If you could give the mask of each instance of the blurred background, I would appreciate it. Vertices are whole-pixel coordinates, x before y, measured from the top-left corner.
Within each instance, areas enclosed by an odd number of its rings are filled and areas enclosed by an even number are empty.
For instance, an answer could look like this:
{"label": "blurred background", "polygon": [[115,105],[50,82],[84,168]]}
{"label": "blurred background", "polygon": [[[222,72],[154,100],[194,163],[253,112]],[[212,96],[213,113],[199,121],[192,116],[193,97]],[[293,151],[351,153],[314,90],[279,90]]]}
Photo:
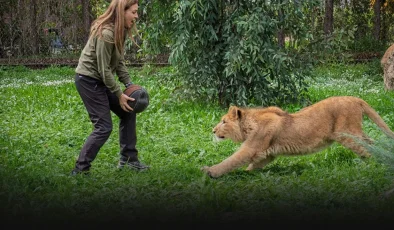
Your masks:
{"label": "blurred background", "polygon": [[[278,21],[285,21],[297,14],[303,13],[309,21],[292,21],[309,28],[310,34],[316,37],[320,34],[334,34],[340,36],[351,35],[351,39],[345,40],[337,37],[338,41],[357,60],[381,57],[387,47],[394,39],[394,0],[334,0],[302,1],[298,0],[288,1],[253,1],[231,0],[209,1],[140,0],[140,19],[139,23],[141,48],[138,52],[136,46],[129,45],[127,49],[137,52],[127,52],[131,64],[153,59],[157,63],[167,63],[170,51],[176,40],[176,31],[181,29],[174,22],[180,7],[184,4],[196,2],[201,4],[201,9],[215,1],[216,11],[228,16],[232,14],[250,2],[262,2],[266,3],[265,10],[275,10]],[[90,25],[95,18],[105,10],[111,0],[1,0],[0,16],[1,20],[0,29],[0,64],[15,64],[19,63],[32,64],[56,63],[73,65],[88,37]],[[306,10],[300,11],[294,10],[286,12],[286,8],[291,4],[300,4],[309,1]],[[284,43],[289,37],[286,30],[278,31],[278,43]],[[266,8],[271,4],[274,8]]]}

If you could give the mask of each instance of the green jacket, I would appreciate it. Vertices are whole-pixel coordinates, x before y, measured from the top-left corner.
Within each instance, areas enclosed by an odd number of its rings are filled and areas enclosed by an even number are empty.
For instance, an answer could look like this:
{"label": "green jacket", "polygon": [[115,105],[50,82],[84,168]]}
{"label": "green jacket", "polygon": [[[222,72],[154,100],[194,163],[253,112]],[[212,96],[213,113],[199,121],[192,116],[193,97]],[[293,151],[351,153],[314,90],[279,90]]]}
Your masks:
{"label": "green jacket", "polygon": [[103,37],[101,38],[98,36],[90,38],[82,51],[76,71],[76,73],[94,78],[100,80],[108,87],[110,91],[116,94],[119,98],[123,92],[115,77],[115,73],[118,77],[119,81],[125,84],[130,83],[130,77],[124,62],[124,53],[119,53],[115,47],[114,40],[114,31],[113,27],[108,27],[103,29],[102,33]]}

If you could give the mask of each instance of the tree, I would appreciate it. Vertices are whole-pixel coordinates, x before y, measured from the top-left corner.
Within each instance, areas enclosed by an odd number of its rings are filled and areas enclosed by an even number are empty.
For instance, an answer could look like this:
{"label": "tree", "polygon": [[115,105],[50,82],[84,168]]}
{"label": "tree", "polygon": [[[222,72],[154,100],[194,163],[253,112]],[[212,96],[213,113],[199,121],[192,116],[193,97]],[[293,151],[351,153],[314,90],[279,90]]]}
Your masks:
{"label": "tree", "polygon": [[327,36],[332,34],[333,30],[333,8],[334,10],[333,0],[325,0],[325,9],[324,26],[324,32]]}
{"label": "tree", "polygon": [[373,8],[374,10],[374,18],[373,35],[375,39],[376,40],[380,40],[381,22],[381,0],[374,0]]}
{"label": "tree", "polygon": [[[300,1],[296,4],[290,0],[279,3],[275,1],[268,2],[264,0],[248,1],[184,0],[179,2],[174,23],[174,40],[170,57],[171,63],[176,66],[184,82],[185,92],[196,98],[206,98],[213,101],[217,100],[218,104],[225,107],[231,104],[243,106],[248,105],[267,105],[287,103],[304,103],[308,85],[306,81],[314,54],[308,51],[311,35],[306,22],[309,18],[310,9],[317,5],[317,1]],[[281,29],[294,39],[293,46],[283,47],[278,45],[278,33]],[[278,20],[279,13],[283,15],[283,20]]]}
{"label": "tree", "polygon": [[84,25],[85,41],[86,42],[89,36],[90,31],[90,27],[93,20],[92,7],[90,3],[90,0],[81,0],[82,10],[83,25]]}
{"label": "tree", "polygon": [[[279,46],[283,48],[285,45],[285,35],[283,29],[284,28],[279,28],[278,33],[278,42]],[[279,21],[282,21],[284,16],[283,13],[282,9],[279,9],[278,12],[278,17]]]}
{"label": "tree", "polygon": [[32,54],[35,55],[39,53],[38,46],[35,44],[39,44],[38,36],[39,38],[37,23],[37,0],[31,0],[31,7],[32,11],[30,13],[31,31],[30,29],[31,35],[32,46],[31,44],[32,52]]}

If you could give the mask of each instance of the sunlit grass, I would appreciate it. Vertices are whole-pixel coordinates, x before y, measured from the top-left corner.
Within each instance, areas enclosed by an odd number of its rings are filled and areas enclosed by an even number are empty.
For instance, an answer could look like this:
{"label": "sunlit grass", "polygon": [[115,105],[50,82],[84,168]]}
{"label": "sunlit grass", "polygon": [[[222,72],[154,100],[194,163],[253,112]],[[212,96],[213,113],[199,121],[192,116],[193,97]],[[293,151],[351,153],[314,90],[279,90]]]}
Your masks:
{"label": "sunlit grass", "polygon": [[[79,220],[100,222],[129,217],[133,220],[148,218],[159,221],[184,220],[211,220],[236,221],[240,219],[274,219],[276,213],[288,218],[303,218],[307,215],[319,215],[323,219],[333,219],[381,212],[392,213],[393,200],[381,200],[380,195],[391,187],[394,175],[390,167],[374,159],[362,160],[349,150],[337,144],[314,155],[279,158],[263,169],[250,172],[238,169],[218,179],[211,179],[200,172],[200,166],[216,164],[232,154],[240,146],[229,141],[218,143],[212,142],[211,129],[227,111],[203,100],[191,102],[175,96],[174,92],[182,83],[174,74],[172,68],[150,69],[129,69],[134,83],[143,85],[150,92],[150,104],[147,110],[137,116],[139,159],[152,167],[148,172],[141,173],[125,170],[117,171],[116,166],[119,156],[117,117],[113,116],[114,128],[110,138],[100,151],[93,164],[90,177],[69,176],[84,140],[93,128],[73,83],[74,69],[54,67],[42,70],[31,70],[21,67],[0,70],[1,131],[0,138],[0,166],[1,186],[0,199],[4,214],[10,218],[41,219]],[[382,81],[378,79],[378,72],[365,65],[340,67],[322,67],[315,70],[315,77],[309,92],[312,103],[333,95],[352,95],[362,97],[376,109],[390,127],[394,129],[393,101],[394,92],[384,92]],[[365,120],[366,132],[378,141],[383,135],[369,120]],[[288,108],[297,108],[296,104]]]}

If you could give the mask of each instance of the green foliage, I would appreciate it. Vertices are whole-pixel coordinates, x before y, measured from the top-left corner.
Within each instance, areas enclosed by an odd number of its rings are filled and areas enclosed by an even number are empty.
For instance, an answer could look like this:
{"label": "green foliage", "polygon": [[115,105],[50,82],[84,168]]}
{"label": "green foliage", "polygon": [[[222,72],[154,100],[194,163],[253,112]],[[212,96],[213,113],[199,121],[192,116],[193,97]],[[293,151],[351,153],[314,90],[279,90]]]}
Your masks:
{"label": "green foliage", "polygon": [[139,31],[142,36],[142,49],[145,56],[153,56],[158,54],[167,53],[169,52],[169,46],[172,42],[173,37],[172,36],[175,6],[176,6],[176,1],[169,0],[161,1],[148,1],[144,0],[139,3],[140,7],[142,11],[140,18],[141,23],[138,24]]}
{"label": "green foliage", "polygon": [[[389,4],[393,4],[386,1],[386,6],[382,5],[381,12],[381,30],[380,34],[381,38],[379,41],[375,40],[373,35],[374,17],[373,6],[372,1],[352,1],[351,4],[343,5],[339,2],[336,2],[336,7],[334,11],[334,27],[336,31],[341,30],[352,34],[353,38],[349,40],[345,40],[348,50],[354,52],[384,52],[389,42],[393,40],[393,35],[390,31],[390,27],[389,25],[393,18],[393,16]],[[320,27],[318,31],[321,31]]]}
{"label": "green foliage", "polygon": [[333,31],[331,35],[327,36],[322,33],[318,33],[314,36],[316,36],[316,41],[312,43],[308,48],[309,53],[314,57],[316,61],[327,63],[346,63],[351,60],[350,47],[354,41],[354,33],[356,29],[355,27],[352,28],[348,28],[340,29]]}
{"label": "green foliage", "polygon": [[[374,60],[364,64],[355,64],[337,63],[333,62],[333,63],[324,64],[319,65],[314,69],[312,77],[325,76],[329,78],[334,78],[340,80],[344,80],[351,81],[357,79],[367,79],[374,82],[378,84],[382,84],[383,74],[383,68],[381,67],[380,60]],[[348,67],[351,66],[351,68]]]}
{"label": "green foliage", "polygon": [[[266,1],[240,2],[235,3],[224,1],[219,2],[213,1],[180,1],[175,20],[176,29],[174,33],[175,41],[173,45],[170,60],[178,69],[185,83],[183,87],[197,98],[204,97],[211,101],[217,101],[221,105],[226,107],[230,104],[245,105],[258,105],[281,104],[305,100],[308,85],[305,80],[311,67],[312,60],[307,53],[308,38],[310,34],[305,24],[300,23],[307,20],[308,13],[307,9],[315,5],[315,1],[304,1],[298,4],[288,1],[267,3]],[[286,36],[291,36],[294,41],[290,47],[279,47],[277,40],[277,35],[279,28],[286,32]],[[278,18],[279,10],[285,16]]]}
{"label": "green foliage", "polygon": [[92,10],[95,16],[92,18],[96,19],[99,15],[103,14],[108,7],[110,3],[110,1],[106,0],[89,0],[92,6]]}
{"label": "green foliage", "polygon": [[354,39],[353,40],[352,44],[351,42],[349,47],[352,51],[361,52],[384,52],[387,48],[388,47],[385,41],[378,41],[369,37],[362,37],[364,38]]}

